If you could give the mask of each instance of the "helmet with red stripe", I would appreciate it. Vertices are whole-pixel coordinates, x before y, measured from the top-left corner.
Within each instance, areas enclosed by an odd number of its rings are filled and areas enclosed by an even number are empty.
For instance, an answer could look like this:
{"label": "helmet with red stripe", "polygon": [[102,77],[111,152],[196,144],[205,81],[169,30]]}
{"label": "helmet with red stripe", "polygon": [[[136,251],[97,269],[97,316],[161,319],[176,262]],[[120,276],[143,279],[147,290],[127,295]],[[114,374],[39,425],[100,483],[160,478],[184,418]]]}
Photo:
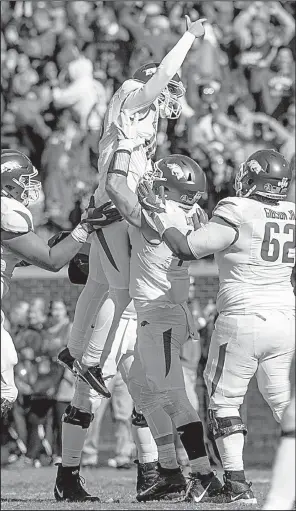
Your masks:
{"label": "helmet with red stripe", "polygon": [[[180,99],[185,93],[185,88],[182,82],[177,72],[167,85],[158,97],[160,108],[160,114],[162,118],[176,119],[180,116],[182,109]],[[133,79],[138,81],[142,83],[147,83],[151,77],[151,76],[155,74],[160,63],[150,63],[142,66],[133,74]]]}
{"label": "helmet with red stripe", "polygon": [[165,191],[165,195],[167,199],[180,203],[182,205],[190,207],[194,204],[198,202],[201,197],[205,194],[207,185],[206,176],[202,169],[194,160],[187,156],[178,154],[174,154],[161,159],[154,164],[153,183],[154,188],[161,186],[163,186]]}
{"label": "helmet with red stripe", "polygon": [[29,202],[33,202],[38,199],[41,186],[40,182],[33,178],[38,175],[38,171],[37,171],[28,157],[18,150],[5,149],[1,151],[1,195],[12,198],[22,203],[26,206]]}

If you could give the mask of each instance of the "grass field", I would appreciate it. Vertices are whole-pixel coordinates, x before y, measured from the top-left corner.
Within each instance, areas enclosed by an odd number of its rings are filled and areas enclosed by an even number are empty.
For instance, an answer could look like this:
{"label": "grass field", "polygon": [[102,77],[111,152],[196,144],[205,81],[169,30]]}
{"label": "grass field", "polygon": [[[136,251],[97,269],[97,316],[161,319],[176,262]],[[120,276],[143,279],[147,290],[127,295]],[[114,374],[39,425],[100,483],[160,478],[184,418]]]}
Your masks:
{"label": "grass field", "polygon": [[[153,502],[145,504],[139,504],[135,498],[135,489],[136,471],[134,467],[129,470],[120,470],[102,467],[103,468],[82,470],[82,475],[86,478],[87,488],[91,493],[100,497],[101,503],[78,504],[74,503],[57,503],[53,496],[53,489],[56,471],[56,467],[45,467],[38,469],[27,468],[24,470],[8,469],[2,468],[1,473],[1,509],[6,510],[66,510],[83,509],[112,510],[175,510],[199,509],[203,510],[222,509],[244,509],[246,506],[237,503],[225,505],[209,504],[200,504],[161,502]],[[263,501],[267,492],[270,476],[269,470],[256,470],[247,471],[248,478],[253,481],[253,489],[259,505],[246,507],[252,509],[261,509]]]}

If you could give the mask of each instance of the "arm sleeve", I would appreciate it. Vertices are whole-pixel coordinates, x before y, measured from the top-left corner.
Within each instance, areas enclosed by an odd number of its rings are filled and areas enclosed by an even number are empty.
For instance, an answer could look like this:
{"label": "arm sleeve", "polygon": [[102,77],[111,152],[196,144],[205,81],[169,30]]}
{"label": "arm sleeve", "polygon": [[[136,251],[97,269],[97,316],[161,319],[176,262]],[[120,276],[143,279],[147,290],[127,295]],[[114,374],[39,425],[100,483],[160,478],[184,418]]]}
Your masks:
{"label": "arm sleeve", "polygon": [[127,110],[128,114],[130,115],[152,104],[173,77],[178,71],[182,65],[185,58],[195,39],[194,35],[187,31],[173,48],[164,58],[153,76],[140,88],[130,93],[124,103],[123,108]]}
{"label": "arm sleeve", "polygon": [[227,248],[236,240],[236,233],[233,227],[227,224],[222,220],[213,218],[210,222],[199,229],[190,233],[187,238],[188,245],[192,253],[197,260],[208,255],[225,250]]}

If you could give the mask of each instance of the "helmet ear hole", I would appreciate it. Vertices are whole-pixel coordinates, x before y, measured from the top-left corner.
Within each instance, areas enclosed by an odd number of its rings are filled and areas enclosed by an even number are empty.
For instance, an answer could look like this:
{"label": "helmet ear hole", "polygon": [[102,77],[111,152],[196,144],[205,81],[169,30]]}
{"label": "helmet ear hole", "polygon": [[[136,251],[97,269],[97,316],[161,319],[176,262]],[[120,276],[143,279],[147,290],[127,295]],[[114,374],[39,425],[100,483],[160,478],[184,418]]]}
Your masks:
{"label": "helmet ear hole", "polygon": [[247,183],[248,185],[252,185],[254,182],[255,181],[251,178],[249,179],[248,179]]}

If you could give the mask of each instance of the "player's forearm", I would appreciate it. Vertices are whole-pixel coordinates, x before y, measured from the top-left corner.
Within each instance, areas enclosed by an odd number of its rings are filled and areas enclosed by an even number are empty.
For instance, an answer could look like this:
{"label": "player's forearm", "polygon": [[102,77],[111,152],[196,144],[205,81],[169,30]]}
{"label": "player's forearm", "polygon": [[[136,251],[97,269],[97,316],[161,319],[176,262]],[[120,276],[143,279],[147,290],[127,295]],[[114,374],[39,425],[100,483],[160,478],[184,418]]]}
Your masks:
{"label": "player's forearm", "polygon": [[187,237],[176,228],[174,227],[170,227],[166,229],[162,237],[162,239],[167,245],[175,256],[182,260],[194,260],[195,258],[190,249],[188,244]]}
{"label": "player's forearm", "polygon": [[14,234],[12,238],[11,234],[8,239],[2,239],[1,242],[14,253],[22,259],[36,266],[52,272],[57,272],[71,260],[78,252],[89,235],[80,224],[67,237],[55,246],[51,248],[40,238],[36,234],[32,232],[19,236]]}
{"label": "player's forearm", "polygon": [[186,31],[182,37],[169,53],[164,58],[157,69],[155,73],[142,88],[137,95],[127,99],[124,105],[125,110],[134,109],[138,106],[146,106],[153,103],[169,82],[179,70],[183,63],[187,54],[195,40],[195,36],[188,31]]}

